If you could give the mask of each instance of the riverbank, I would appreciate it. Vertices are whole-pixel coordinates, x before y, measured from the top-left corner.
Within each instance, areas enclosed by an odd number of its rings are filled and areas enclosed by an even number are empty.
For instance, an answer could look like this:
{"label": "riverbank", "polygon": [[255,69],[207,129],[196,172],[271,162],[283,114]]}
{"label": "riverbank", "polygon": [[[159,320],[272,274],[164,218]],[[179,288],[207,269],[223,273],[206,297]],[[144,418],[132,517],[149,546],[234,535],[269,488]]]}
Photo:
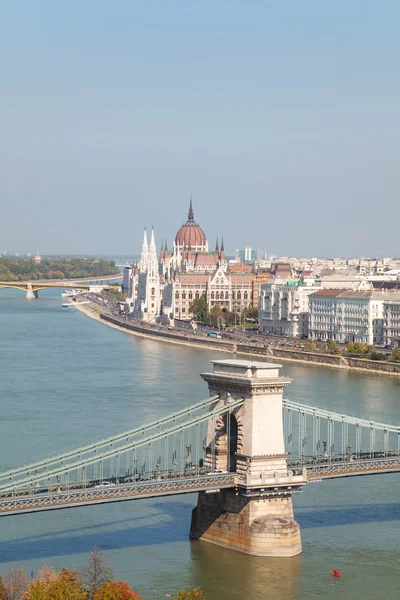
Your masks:
{"label": "riverbank", "polygon": [[220,352],[233,352],[229,345],[224,343],[220,344],[205,340],[201,340],[180,336],[176,334],[168,334],[165,332],[154,331],[148,330],[143,327],[135,326],[125,323],[115,318],[110,315],[106,315],[99,306],[89,301],[72,303],[70,304],[87,316],[105,325],[137,337],[148,338],[167,343],[193,347],[209,350],[216,350]]}
{"label": "riverbank", "polygon": [[319,366],[363,372],[396,376],[400,378],[400,363],[381,362],[363,359],[313,352],[305,352],[301,350],[292,350],[271,346],[264,346],[233,342],[223,342],[212,339],[204,339],[194,334],[167,331],[163,329],[157,329],[153,326],[131,323],[104,312],[103,308],[91,302],[83,304],[77,302],[74,306],[88,316],[109,326],[129,334],[152,339],[169,343],[240,355],[251,356],[266,360],[276,359],[287,362],[294,362]]}

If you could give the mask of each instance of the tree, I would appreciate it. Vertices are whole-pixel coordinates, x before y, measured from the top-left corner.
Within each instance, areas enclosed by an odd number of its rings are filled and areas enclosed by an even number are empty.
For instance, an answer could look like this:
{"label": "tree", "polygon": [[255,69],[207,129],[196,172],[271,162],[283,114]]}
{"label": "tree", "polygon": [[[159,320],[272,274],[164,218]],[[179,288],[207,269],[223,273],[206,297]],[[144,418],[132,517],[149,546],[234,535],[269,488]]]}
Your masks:
{"label": "tree", "polygon": [[385,354],[374,351],[372,351],[369,356],[370,360],[383,361],[387,360],[386,359],[386,355]]}
{"label": "tree", "polygon": [[306,351],[311,351],[315,350],[315,345],[313,341],[311,340],[309,340],[306,344],[306,348],[305,346]]}
{"label": "tree", "polygon": [[7,591],[5,586],[3,583],[1,575],[0,578],[0,600],[7,600]]}
{"label": "tree", "polygon": [[221,322],[223,320],[223,316],[222,309],[219,305],[215,305],[211,308],[210,313],[210,320],[212,325],[214,326],[218,326]]}
{"label": "tree", "polygon": [[107,582],[103,584],[94,596],[94,600],[142,600],[141,596],[131,589],[128,583],[121,581],[115,582]]}
{"label": "tree", "polygon": [[392,351],[392,353],[390,359],[393,362],[400,362],[400,349],[398,348],[397,348]]}
{"label": "tree", "polygon": [[29,581],[28,588],[23,597],[24,600],[86,600],[87,594],[83,588],[83,584],[78,578],[77,572],[64,568],[59,574],[52,568],[43,568],[39,573],[38,579]]}
{"label": "tree", "polygon": [[84,587],[87,592],[87,600],[93,600],[96,594],[103,585],[108,582],[112,582],[114,579],[114,569],[108,565],[101,550],[98,548],[94,548],[90,553],[88,563],[80,572],[81,579]]}
{"label": "tree", "polygon": [[205,323],[207,322],[208,316],[208,305],[206,300],[204,296],[200,296],[199,298],[195,298],[191,304],[189,309],[195,318]]}
{"label": "tree", "polygon": [[336,353],[339,351],[339,347],[335,340],[329,340],[327,343],[327,350],[331,353]]}
{"label": "tree", "polygon": [[10,568],[5,574],[3,583],[6,590],[6,600],[21,600],[27,588],[28,582],[25,572],[22,568]]}
{"label": "tree", "polygon": [[187,588],[186,590],[180,590],[180,592],[175,596],[173,600],[206,600],[206,598],[202,590],[198,587],[192,589],[191,588]]}
{"label": "tree", "polygon": [[254,321],[258,322],[258,310],[256,307],[250,306],[244,310],[244,315],[245,313],[246,318],[250,319],[254,319]]}

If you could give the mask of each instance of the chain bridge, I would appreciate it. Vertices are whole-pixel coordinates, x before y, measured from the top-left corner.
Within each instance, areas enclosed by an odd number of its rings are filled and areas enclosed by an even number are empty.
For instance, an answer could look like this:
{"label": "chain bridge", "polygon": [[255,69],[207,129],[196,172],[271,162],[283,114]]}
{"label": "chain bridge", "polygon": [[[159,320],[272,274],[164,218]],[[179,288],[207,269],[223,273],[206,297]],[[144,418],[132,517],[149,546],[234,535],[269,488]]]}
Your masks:
{"label": "chain bridge", "polygon": [[291,556],[301,551],[300,532],[293,515],[292,494],[298,491],[309,481],[400,471],[400,426],[380,423],[302,404],[282,397],[284,388],[291,381],[279,375],[280,365],[243,360],[213,360],[214,372],[201,374],[209,386],[210,396],[184,409],[150,423],[52,457],[0,473],[0,516],[169,495],[199,492],[199,500],[192,517],[191,536],[251,554],[282,556]]}

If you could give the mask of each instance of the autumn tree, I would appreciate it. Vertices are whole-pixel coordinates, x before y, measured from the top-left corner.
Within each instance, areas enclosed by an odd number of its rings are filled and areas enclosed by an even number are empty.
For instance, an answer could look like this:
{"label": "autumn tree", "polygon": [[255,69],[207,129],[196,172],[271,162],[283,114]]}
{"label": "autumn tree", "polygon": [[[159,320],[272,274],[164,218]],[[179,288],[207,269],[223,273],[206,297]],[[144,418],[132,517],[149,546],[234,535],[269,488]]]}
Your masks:
{"label": "autumn tree", "polygon": [[23,600],[86,600],[87,594],[83,587],[82,582],[79,580],[77,572],[64,568],[59,574],[52,568],[45,567],[40,571],[37,579],[29,581],[28,588],[23,597]]}
{"label": "autumn tree", "polygon": [[6,573],[4,577],[3,584],[6,591],[6,600],[21,600],[27,588],[28,582],[25,572],[22,568],[10,568]]}
{"label": "autumn tree", "polygon": [[141,596],[131,589],[128,583],[121,581],[115,582],[105,582],[95,594],[94,596],[94,600],[142,600]]}
{"label": "autumn tree", "polygon": [[5,586],[3,583],[1,575],[0,578],[0,600],[7,600],[7,591]]}
{"label": "autumn tree", "polygon": [[96,594],[105,583],[112,582],[114,579],[114,569],[108,565],[101,550],[98,547],[90,551],[88,564],[80,571],[80,575],[84,588],[87,592],[87,600],[93,600]]}
{"label": "autumn tree", "polygon": [[198,587],[192,589],[191,588],[187,588],[186,590],[180,590],[178,594],[175,596],[173,600],[206,600],[206,598],[203,591]]}

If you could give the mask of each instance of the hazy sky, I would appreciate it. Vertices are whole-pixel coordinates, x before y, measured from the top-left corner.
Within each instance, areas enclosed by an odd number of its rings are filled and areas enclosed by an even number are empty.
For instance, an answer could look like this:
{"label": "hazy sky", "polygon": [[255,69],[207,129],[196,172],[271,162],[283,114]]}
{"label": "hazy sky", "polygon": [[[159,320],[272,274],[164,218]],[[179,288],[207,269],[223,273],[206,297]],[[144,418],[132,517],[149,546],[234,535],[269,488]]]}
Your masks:
{"label": "hazy sky", "polygon": [[217,233],[224,234],[227,252],[247,245],[284,255],[400,255],[400,184],[399,180],[400,132],[400,2],[396,0],[300,0],[158,0],[2,0],[0,11],[0,249],[12,252],[137,254],[141,244],[143,227],[154,225],[157,243],[165,236],[170,243],[187,214],[189,194],[192,188],[195,216],[213,245]]}

